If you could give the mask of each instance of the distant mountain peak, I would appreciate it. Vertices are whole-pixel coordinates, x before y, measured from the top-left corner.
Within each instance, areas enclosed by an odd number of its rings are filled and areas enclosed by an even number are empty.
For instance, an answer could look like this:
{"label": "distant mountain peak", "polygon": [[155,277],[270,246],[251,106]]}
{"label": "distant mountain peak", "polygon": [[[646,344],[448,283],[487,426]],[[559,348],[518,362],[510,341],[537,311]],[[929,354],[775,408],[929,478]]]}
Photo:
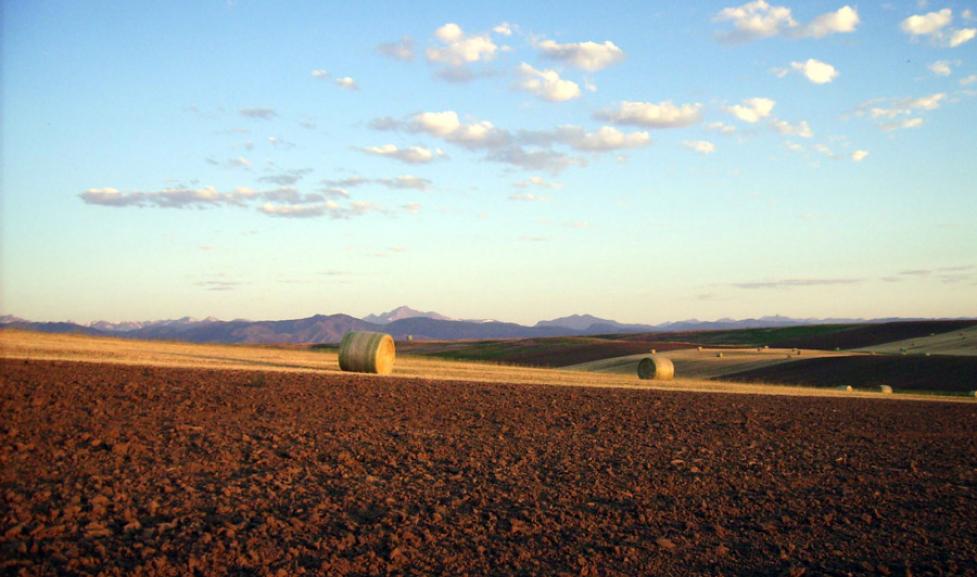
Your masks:
{"label": "distant mountain peak", "polygon": [[388,324],[395,321],[410,318],[429,318],[437,320],[453,320],[434,311],[420,311],[405,305],[402,305],[390,311],[374,315],[368,315],[361,320],[375,324]]}

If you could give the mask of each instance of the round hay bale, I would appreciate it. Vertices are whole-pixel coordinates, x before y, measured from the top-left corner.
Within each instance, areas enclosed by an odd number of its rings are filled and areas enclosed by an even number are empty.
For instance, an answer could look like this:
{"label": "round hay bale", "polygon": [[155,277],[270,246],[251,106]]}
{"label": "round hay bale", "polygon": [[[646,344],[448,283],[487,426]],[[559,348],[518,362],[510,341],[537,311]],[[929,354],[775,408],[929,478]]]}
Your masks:
{"label": "round hay bale", "polygon": [[344,336],[340,344],[339,357],[339,364],[342,371],[382,374],[391,374],[395,358],[395,346],[393,338],[388,334],[376,332],[360,331],[351,331]]}
{"label": "round hay bale", "polygon": [[716,353],[716,355],[717,358],[722,358],[724,357],[724,353],[723,352],[720,352]]}
{"label": "round hay bale", "polygon": [[850,385],[842,385],[835,388],[839,390],[847,392],[851,392],[855,389]]}
{"label": "round hay bale", "polygon": [[891,386],[887,385],[880,385],[876,388],[878,392],[884,394],[892,394],[893,390]]}
{"label": "round hay bale", "polygon": [[703,347],[701,346],[697,346],[697,351],[701,352],[703,351]]}
{"label": "round hay bale", "polygon": [[647,380],[671,380],[674,376],[674,366],[671,360],[667,358],[658,356],[646,357],[640,360],[637,367],[637,372],[640,379]]}
{"label": "round hay bale", "polygon": [[652,348],[651,350],[650,348],[650,352],[652,355],[656,354],[656,349]]}
{"label": "round hay bale", "polygon": [[977,390],[973,390],[968,393],[968,396],[973,397],[977,397]]}

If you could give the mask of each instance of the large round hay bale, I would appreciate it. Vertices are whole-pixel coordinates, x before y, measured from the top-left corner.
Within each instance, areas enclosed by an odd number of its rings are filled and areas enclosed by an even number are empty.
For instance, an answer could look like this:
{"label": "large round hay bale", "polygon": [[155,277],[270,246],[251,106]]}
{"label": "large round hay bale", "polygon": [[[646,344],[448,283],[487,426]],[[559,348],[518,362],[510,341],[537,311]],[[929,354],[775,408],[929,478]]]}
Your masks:
{"label": "large round hay bale", "polygon": [[836,387],[837,390],[848,392],[853,392],[854,388],[850,385],[841,385]]}
{"label": "large round hay bale", "polygon": [[393,338],[388,334],[376,332],[360,331],[351,331],[344,336],[340,344],[339,357],[340,368],[344,371],[380,374],[391,374],[395,358],[395,346]]}
{"label": "large round hay bale", "polygon": [[671,380],[674,376],[674,366],[671,360],[667,358],[659,356],[641,358],[638,364],[637,371],[639,378],[645,380]]}
{"label": "large round hay bale", "polygon": [[893,390],[891,386],[882,384],[877,387],[877,391],[883,394],[892,394]]}

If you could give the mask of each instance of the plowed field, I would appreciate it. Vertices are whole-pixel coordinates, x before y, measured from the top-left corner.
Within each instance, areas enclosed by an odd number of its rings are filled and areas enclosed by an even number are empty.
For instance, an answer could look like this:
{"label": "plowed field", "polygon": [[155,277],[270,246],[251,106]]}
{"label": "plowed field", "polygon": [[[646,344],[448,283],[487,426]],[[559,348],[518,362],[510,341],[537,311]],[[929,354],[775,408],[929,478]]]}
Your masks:
{"label": "plowed field", "polygon": [[10,359],[0,361],[0,573],[14,575],[663,575],[974,575],[977,569],[977,409],[973,404],[858,399],[762,396],[372,378],[352,375],[171,368]]}

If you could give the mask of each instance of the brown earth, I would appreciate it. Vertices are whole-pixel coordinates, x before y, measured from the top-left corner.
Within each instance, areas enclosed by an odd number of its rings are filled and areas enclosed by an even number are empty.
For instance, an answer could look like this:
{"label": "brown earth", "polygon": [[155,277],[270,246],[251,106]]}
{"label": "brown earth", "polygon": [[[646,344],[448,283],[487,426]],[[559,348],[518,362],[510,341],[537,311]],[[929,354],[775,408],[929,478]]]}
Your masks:
{"label": "brown earth", "polygon": [[0,573],[11,575],[678,575],[975,575],[977,564],[977,407],[969,404],[834,398],[784,397],[405,380],[357,376],[144,367],[0,359]]}

